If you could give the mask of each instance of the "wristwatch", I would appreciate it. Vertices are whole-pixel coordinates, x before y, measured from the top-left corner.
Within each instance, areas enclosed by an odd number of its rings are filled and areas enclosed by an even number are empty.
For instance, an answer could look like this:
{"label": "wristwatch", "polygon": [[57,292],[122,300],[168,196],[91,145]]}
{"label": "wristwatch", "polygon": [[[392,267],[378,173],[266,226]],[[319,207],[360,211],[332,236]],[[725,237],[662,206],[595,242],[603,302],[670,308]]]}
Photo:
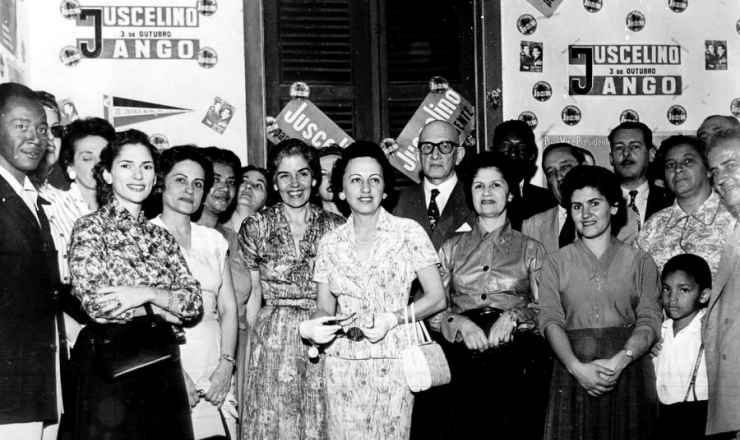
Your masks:
{"label": "wristwatch", "polygon": [[220,358],[232,364],[232,366],[236,366],[236,361],[234,357],[230,355],[226,354],[222,354]]}
{"label": "wristwatch", "polygon": [[629,358],[633,359],[633,351],[631,349],[625,348],[622,350],[625,352],[626,356],[631,357]]}
{"label": "wristwatch", "polygon": [[507,312],[514,327],[516,330],[518,323],[518,316],[517,312],[511,309],[510,308]]}

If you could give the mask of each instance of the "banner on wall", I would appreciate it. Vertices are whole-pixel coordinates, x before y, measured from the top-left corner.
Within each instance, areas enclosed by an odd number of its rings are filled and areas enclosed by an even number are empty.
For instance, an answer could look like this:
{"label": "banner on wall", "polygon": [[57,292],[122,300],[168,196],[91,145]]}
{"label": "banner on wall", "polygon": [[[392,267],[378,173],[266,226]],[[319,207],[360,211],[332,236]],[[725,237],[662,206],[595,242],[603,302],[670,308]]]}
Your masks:
{"label": "banner on wall", "polygon": [[396,139],[398,149],[388,156],[391,164],[417,183],[420,182],[421,165],[417,158],[417,149],[419,134],[425,125],[434,120],[440,120],[448,122],[457,129],[459,136],[459,145],[463,145],[466,138],[475,129],[475,108],[463,97],[449,86],[446,90],[430,92]]}
{"label": "banner on wall", "polygon": [[187,109],[181,108],[117,97],[104,96],[104,119],[108,120],[113,126],[117,128],[137,123],[194,111]]}
{"label": "banner on wall", "polygon": [[8,82],[27,83],[28,67],[26,48],[28,37],[28,7],[27,2],[20,2],[16,0],[0,0],[0,82]]}
{"label": "banner on wall", "polygon": [[300,139],[317,148],[337,144],[343,148],[355,141],[348,135],[322,111],[308,99],[292,99],[287,104],[276,118],[275,123],[269,125],[267,131],[267,138],[275,144],[290,138]]}

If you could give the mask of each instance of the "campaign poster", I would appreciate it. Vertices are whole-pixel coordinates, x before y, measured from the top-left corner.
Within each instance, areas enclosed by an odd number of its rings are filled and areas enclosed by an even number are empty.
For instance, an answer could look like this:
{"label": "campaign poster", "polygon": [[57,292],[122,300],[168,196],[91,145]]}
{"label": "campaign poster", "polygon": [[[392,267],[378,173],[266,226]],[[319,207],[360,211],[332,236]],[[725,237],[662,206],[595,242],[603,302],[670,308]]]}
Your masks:
{"label": "campaign poster", "polygon": [[17,0],[0,0],[0,82],[16,82],[24,84],[28,84],[28,12],[29,2]]}
{"label": "campaign poster", "polygon": [[522,41],[520,45],[521,49],[520,56],[520,71],[525,72],[543,72],[543,58],[542,43],[526,41]]}
{"label": "campaign poster", "polygon": [[727,52],[727,41],[713,40],[706,40],[705,45],[706,49],[705,54],[705,70],[727,70],[728,65]]}
{"label": "campaign poster", "polygon": [[220,97],[216,97],[212,105],[208,109],[202,121],[200,122],[220,134],[224,133],[235,113],[235,108]]}
{"label": "campaign poster", "polygon": [[[54,2],[24,0],[34,21],[30,43],[33,68],[30,79],[32,88],[46,90],[60,99],[71,97],[79,117],[106,117],[118,128],[140,130],[157,140],[159,146],[193,144],[203,147],[215,146],[231,150],[246,164],[247,146],[244,41],[244,10],[242,2],[204,0],[69,0]],[[211,124],[202,123],[208,108],[218,105],[221,114]]]}
{"label": "campaign poster", "polygon": [[18,38],[16,3],[16,0],[0,0],[0,19],[1,23],[0,42],[4,48],[14,55],[16,54],[16,46]]}
{"label": "campaign poster", "polygon": [[318,148],[335,144],[343,148],[355,141],[348,135],[321,110],[308,99],[294,99],[289,101],[277,117],[268,121],[266,133],[268,140],[275,144],[287,139],[293,138],[302,140],[313,147]]}

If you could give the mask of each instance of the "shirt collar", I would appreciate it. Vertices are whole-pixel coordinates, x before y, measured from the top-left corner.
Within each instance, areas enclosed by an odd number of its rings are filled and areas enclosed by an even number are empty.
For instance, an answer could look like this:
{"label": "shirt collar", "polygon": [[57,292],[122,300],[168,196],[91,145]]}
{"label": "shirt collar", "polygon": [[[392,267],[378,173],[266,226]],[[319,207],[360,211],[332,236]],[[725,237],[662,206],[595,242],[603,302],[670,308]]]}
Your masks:
{"label": "shirt collar", "polygon": [[[720,209],[721,204],[719,195],[712,190],[709,197],[707,198],[691,216],[692,217],[705,226],[711,225]],[[680,207],[677,201],[674,201],[674,204],[668,208],[671,212],[671,215],[666,222],[666,227],[672,228],[689,216]]]}
{"label": "shirt collar", "polygon": [[[647,180],[637,188],[635,189],[638,191],[637,198],[640,198],[647,199],[649,188],[649,184]],[[622,193],[624,198],[629,198],[629,192],[632,191],[626,188],[622,187],[621,187]]]}
{"label": "shirt collar", "polygon": [[133,215],[119,202],[115,196],[111,196],[111,200],[105,207],[109,214],[116,222],[129,221],[135,222],[141,224],[146,223],[146,219],[143,208],[138,217],[138,219],[134,219]]}
{"label": "shirt collar", "polygon": [[456,173],[447,180],[439,185],[435,185],[430,182],[425,176],[424,181],[424,188],[426,192],[431,192],[432,189],[437,189],[443,194],[450,194],[454,188],[458,181],[458,177]]}
{"label": "shirt collar", "polygon": [[24,176],[24,180],[22,185],[4,166],[0,165],[0,174],[8,183],[18,196],[22,197],[24,189],[32,186],[32,184],[27,176]]}
{"label": "shirt collar", "polygon": [[[390,230],[389,221],[390,223],[390,214],[381,206],[379,209],[379,216],[378,223],[376,226],[376,231],[386,231]],[[346,225],[345,232],[346,230],[347,237],[352,237],[354,240],[354,214],[350,214],[350,215],[345,225]]]}
{"label": "shirt collar", "polygon": [[[702,308],[697,314],[688,326],[683,329],[678,333],[701,334],[702,320],[706,313],[706,308]],[[668,318],[664,321],[662,326],[664,330],[668,330],[673,334],[673,319]],[[676,336],[674,333],[674,337]]]}
{"label": "shirt collar", "polygon": [[470,234],[470,238],[473,242],[469,248],[475,247],[484,241],[491,241],[502,253],[507,253],[513,236],[513,230],[509,221],[507,220],[502,226],[490,232],[488,232],[481,226],[479,221],[475,222],[473,229]]}

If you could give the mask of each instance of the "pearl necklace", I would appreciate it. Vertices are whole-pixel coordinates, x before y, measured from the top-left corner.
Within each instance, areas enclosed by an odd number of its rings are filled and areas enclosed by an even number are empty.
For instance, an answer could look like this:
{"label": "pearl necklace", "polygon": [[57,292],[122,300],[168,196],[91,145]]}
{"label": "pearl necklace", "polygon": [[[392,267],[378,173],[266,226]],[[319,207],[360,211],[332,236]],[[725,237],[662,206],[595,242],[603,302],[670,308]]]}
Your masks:
{"label": "pearl necklace", "polygon": [[360,245],[366,245],[374,241],[375,237],[376,236],[372,235],[374,236],[369,239],[364,241],[362,241],[356,238],[356,243]]}

